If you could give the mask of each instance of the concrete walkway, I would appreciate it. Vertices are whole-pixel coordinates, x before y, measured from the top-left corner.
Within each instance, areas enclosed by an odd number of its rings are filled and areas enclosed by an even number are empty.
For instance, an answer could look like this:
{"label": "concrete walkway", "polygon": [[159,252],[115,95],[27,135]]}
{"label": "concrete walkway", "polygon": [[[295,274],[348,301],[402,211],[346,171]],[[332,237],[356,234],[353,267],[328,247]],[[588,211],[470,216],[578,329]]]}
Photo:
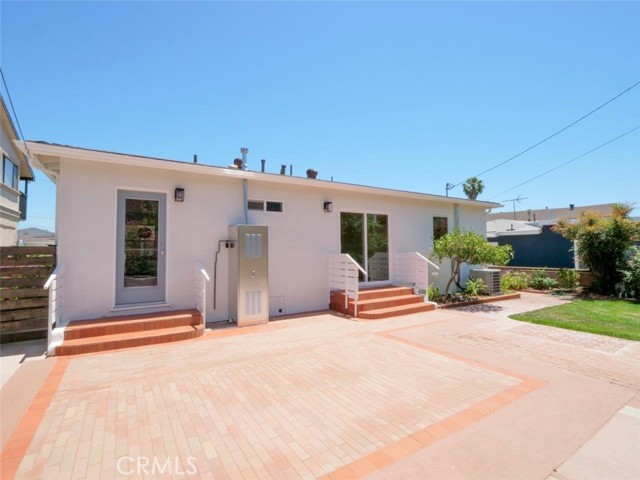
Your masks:
{"label": "concrete walkway", "polygon": [[[20,366],[2,389],[3,430],[12,430],[2,452],[2,478],[327,478],[542,479],[640,478],[635,446],[640,445],[640,343],[517,322],[507,315],[566,301],[544,295],[524,294],[522,299],[454,310],[441,310],[363,324],[326,313],[272,322],[267,326],[209,332],[196,341],[28,363],[39,366],[41,380],[29,408],[3,403],[12,390],[28,382]],[[4,411],[17,411],[14,427],[5,422]]]}

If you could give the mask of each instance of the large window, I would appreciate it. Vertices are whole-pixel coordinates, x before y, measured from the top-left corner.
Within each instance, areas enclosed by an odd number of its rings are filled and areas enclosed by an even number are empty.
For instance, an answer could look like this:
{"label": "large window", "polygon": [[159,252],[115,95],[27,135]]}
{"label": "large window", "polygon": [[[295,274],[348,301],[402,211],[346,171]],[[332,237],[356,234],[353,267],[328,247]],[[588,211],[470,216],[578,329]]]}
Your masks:
{"label": "large window", "polygon": [[19,185],[19,167],[15,164],[8,158],[5,156],[3,156],[3,169],[2,182],[6,185],[18,191]]}
{"label": "large window", "polygon": [[448,233],[448,217],[433,216],[433,239],[436,240]]}

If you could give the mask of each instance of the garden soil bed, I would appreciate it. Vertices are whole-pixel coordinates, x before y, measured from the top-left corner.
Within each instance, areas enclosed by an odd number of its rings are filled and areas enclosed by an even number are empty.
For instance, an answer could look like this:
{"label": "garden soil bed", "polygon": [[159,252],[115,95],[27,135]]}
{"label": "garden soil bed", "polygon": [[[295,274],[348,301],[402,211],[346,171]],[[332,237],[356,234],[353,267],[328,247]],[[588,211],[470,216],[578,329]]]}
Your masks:
{"label": "garden soil bed", "polygon": [[479,304],[490,303],[506,300],[517,299],[521,298],[520,293],[512,293],[508,294],[494,296],[489,296],[469,301],[453,303],[443,304],[438,304],[438,308],[454,308],[473,305]]}

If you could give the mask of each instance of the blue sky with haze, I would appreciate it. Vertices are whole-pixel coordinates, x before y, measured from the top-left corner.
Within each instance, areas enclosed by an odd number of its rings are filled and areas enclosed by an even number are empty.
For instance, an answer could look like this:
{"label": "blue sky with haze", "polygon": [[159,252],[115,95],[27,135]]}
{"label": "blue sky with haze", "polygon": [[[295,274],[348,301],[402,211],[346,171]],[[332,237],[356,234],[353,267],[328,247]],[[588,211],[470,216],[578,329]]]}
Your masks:
{"label": "blue sky with haze", "polygon": [[[506,159],[550,135],[640,80],[640,2],[6,2],[1,2],[1,62],[26,139],[190,161],[194,152],[204,164],[228,165],[244,146],[249,147],[249,167],[259,170],[262,157],[267,160],[267,171],[278,172],[281,164],[293,164],[296,176],[313,167],[325,179],[444,195],[446,182],[457,183]],[[640,130],[547,176],[502,195],[504,191],[640,125],[640,85],[569,130],[515,160],[480,177],[487,187],[479,199],[500,201],[522,195],[521,209],[640,200]],[[30,188],[30,218],[23,226],[53,227],[54,189],[42,173]],[[459,186],[450,195],[464,196]]]}

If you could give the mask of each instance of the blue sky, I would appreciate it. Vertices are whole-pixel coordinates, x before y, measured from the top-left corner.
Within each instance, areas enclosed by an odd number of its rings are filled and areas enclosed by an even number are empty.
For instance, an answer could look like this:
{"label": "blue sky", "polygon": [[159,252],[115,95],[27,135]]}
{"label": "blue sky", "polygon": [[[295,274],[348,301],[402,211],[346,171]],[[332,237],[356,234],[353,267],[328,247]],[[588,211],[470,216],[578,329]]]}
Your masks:
{"label": "blue sky", "polygon": [[[446,182],[457,183],[502,161],[555,132],[640,80],[640,3],[634,2],[234,2],[1,2],[1,62],[25,136],[29,139],[189,161],[195,152],[203,164],[228,165],[243,146],[249,147],[249,167],[259,170],[261,158],[267,159],[267,171],[278,172],[280,164],[293,164],[296,176],[315,167],[319,178],[444,195]],[[522,195],[521,209],[631,201],[640,203],[640,130],[545,177],[503,195],[505,190],[583,153],[640,124],[640,85],[561,135],[513,161],[481,177],[487,188],[479,199],[500,201]],[[54,227],[54,189],[42,173],[30,188],[29,220],[23,226]],[[459,186],[450,195],[464,196]]]}

